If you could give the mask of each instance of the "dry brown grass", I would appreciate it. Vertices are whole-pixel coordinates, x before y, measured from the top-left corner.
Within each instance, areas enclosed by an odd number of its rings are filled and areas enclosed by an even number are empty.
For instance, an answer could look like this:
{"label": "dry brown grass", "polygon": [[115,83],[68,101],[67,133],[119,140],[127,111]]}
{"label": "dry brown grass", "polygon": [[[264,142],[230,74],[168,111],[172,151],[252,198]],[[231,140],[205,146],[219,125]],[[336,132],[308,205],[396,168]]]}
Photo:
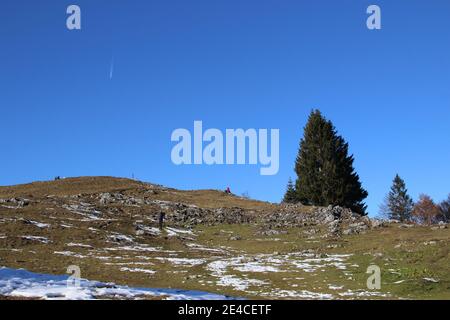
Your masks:
{"label": "dry brown grass", "polygon": [[[124,178],[106,177],[80,177],[70,178],[54,181],[45,181],[13,186],[8,186],[0,187],[0,198],[9,198],[16,197],[35,198],[44,197],[48,195],[62,196],[66,195],[89,194],[104,192],[119,192],[127,191],[128,194],[133,195],[152,189],[154,189],[154,185],[134,180]],[[250,210],[264,210],[273,209],[275,205],[266,202],[243,198],[234,195],[230,195],[218,190],[179,190],[167,188],[160,188],[155,196],[149,195],[150,198],[196,205],[200,207],[208,208],[231,207],[238,207]]]}
{"label": "dry brown grass", "polygon": [[85,194],[103,192],[111,192],[143,187],[144,183],[124,178],[102,177],[77,177],[75,178],[68,178],[55,181],[46,181],[34,182],[27,184],[0,187],[0,198],[17,197],[36,197],[50,195],[66,195]]}

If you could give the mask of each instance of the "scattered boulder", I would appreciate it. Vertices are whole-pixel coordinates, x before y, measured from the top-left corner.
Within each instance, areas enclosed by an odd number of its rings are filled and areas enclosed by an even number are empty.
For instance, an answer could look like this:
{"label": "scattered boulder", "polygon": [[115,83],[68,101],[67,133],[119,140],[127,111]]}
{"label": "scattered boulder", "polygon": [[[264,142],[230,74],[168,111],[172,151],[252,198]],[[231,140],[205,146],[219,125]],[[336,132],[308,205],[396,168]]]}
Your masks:
{"label": "scattered boulder", "polygon": [[387,225],[386,221],[379,219],[370,219],[370,222],[371,228],[375,228],[384,227]]}
{"label": "scattered boulder", "polygon": [[264,236],[270,236],[284,234],[288,234],[288,231],[286,230],[281,230],[269,229],[267,230],[259,231],[258,234]]}
{"label": "scattered boulder", "polygon": [[130,244],[134,242],[134,240],[132,237],[120,234],[116,234],[108,236],[108,240],[121,244]]}
{"label": "scattered boulder", "polygon": [[432,230],[446,229],[447,228],[447,224],[442,221],[441,221],[435,226],[431,227]]}
{"label": "scattered boulder", "polygon": [[101,192],[99,201],[101,205],[106,205],[111,203],[112,201],[112,197],[110,193],[102,193]]}
{"label": "scattered boulder", "polygon": [[363,221],[359,222],[353,223],[347,226],[342,232],[345,235],[355,234],[364,233],[367,229],[368,231],[369,227],[366,223],[365,221]]}
{"label": "scattered boulder", "polygon": [[16,205],[16,208],[22,208],[29,205],[32,202],[28,199],[17,197],[13,198],[7,199],[0,199],[0,203],[5,203],[3,204],[12,205],[10,204]]}

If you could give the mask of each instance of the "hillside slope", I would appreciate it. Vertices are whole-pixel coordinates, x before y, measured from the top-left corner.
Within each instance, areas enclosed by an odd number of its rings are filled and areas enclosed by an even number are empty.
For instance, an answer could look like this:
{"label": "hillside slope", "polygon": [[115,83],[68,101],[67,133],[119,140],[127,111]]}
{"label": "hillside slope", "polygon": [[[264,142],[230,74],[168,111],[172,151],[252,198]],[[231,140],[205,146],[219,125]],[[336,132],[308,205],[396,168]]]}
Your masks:
{"label": "hillside slope", "polygon": [[271,208],[271,204],[265,202],[247,199],[240,197],[229,195],[217,190],[202,190],[184,191],[168,188],[162,186],[124,178],[106,177],[78,177],[52,181],[36,182],[14,186],[0,187],[0,198],[6,199],[14,197],[37,198],[43,197],[51,195],[56,196],[65,196],[86,195],[100,193],[108,193],[121,192],[133,196],[145,195],[145,198],[186,203],[208,208],[231,207],[240,207],[246,209],[262,210]]}
{"label": "hillside slope", "polygon": [[[127,179],[107,177],[81,177],[0,188],[0,266],[14,269],[23,268],[33,272],[57,275],[64,275],[71,264],[79,267],[83,278],[137,287],[190,289],[250,298],[317,299],[391,298],[450,298],[450,277],[449,262],[450,232],[446,226],[428,227],[383,223],[353,214],[342,208],[321,208],[279,205],[245,199],[214,190],[182,191]],[[367,266],[377,264],[382,270],[382,289],[371,290],[366,287]],[[49,298],[51,293],[11,289],[0,288],[0,295]],[[118,294],[119,289],[105,296],[90,296],[90,298],[129,298]],[[157,229],[160,212],[166,213],[166,224],[163,230]]]}

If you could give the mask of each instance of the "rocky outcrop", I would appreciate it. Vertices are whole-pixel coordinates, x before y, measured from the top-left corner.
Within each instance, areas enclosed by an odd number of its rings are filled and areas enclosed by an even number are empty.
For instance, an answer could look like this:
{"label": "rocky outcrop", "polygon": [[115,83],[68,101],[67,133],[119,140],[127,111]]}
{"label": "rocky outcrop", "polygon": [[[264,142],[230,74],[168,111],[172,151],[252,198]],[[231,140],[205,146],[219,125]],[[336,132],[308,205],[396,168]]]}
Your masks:
{"label": "rocky outcrop", "polygon": [[168,209],[167,205],[164,209],[166,213],[165,220],[176,225],[188,226],[186,227],[202,224],[212,225],[221,224],[232,224],[249,223],[255,221],[255,217],[250,215],[242,208],[230,208],[208,209],[200,208],[195,206],[182,204],[183,203],[172,203]]}
{"label": "rocky outcrop", "polygon": [[165,213],[165,222],[172,225],[190,227],[201,224],[211,225],[224,224],[258,223],[263,226],[262,233],[270,233],[274,230],[286,229],[293,227],[317,226],[326,231],[327,235],[337,236],[364,233],[369,229],[385,226],[383,221],[360,216],[348,209],[337,206],[319,207],[310,207],[299,204],[283,204],[276,206],[274,210],[269,212],[260,211],[256,212],[237,207],[229,208],[201,208],[197,206],[184,203],[146,198],[144,193],[142,197],[128,195],[120,192],[114,193],[101,193],[93,197],[100,206],[120,205],[126,207],[148,208],[145,216],[151,220],[157,222],[161,213]]}
{"label": "rocky outcrop", "polygon": [[[118,215],[125,214],[131,217],[141,217],[157,224],[161,213],[165,214],[165,223],[176,226],[190,227],[202,224],[208,225],[256,223],[261,226],[260,234],[271,234],[294,227],[311,227],[309,232],[314,229],[314,234],[325,232],[327,236],[359,234],[365,232],[371,228],[381,227],[385,224],[382,220],[370,219],[354,213],[348,209],[337,206],[319,207],[312,207],[299,204],[285,204],[269,206],[261,210],[252,210],[239,207],[206,208],[186,203],[156,199],[153,192],[161,192],[156,187],[150,190],[139,190],[110,192],[57,196],[46,196],[45,201],[74,214],[80,215],[83,221],[113,221]],[[0,199],[0,205],[16,208],[21,208],[31,204],[30,200],[19,198]]]}
{"label": "rocky outcrop", "polygon": [[32,202],[28,199],[20,198],[12,198],[8,199],[0,199],[0,203],[7,207],[11,208],[15,207],[16,208],[22,208],[29,205]]}
{"label": "rocky outcrop", "polygon": [[266,214],[261,221],[270,229],[277,228],[299,227],[308,226],[324,226],[329,235],[338,235],[345,234],[345,235],[362,233],[374,226],[378,227],[382,225],[377,222],[372,223],[371,219],[359,215],[348,209],[337,206],[320,207],[314,208],[311,212],[307,212],[297,205],[282,205],[278,211]]}

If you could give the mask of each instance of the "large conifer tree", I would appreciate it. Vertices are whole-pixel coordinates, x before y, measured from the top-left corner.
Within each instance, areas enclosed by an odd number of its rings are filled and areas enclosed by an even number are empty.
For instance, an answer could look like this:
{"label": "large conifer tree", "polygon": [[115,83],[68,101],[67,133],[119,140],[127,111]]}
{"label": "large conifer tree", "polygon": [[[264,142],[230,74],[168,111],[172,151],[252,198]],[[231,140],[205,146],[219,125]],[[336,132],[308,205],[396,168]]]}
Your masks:
{"label": "large conifer tree", "polygon": [[383,215],[391,219],[395,219],[401,221],[410,221],[412,217],[411,216],[414,206],[414,202],[408,194],[404,180],[397,174],[394,179],[390,190],[386,197],[384,204],[381,206],[380,210]]}
{"label": "large conifer tree", "polygon": [[336,130],[331,122],[323,117],[320,111],[313,110],[304,129],[304,135],[300,142],[300,146],[295,165],[295,170],[297,174],[296,189],[297,200],[305,204],[321,206],[337,205],[349,208],[353,211],[362,215],[366,215],[366,205],[362,202],[368,195],[367,191],[363,189],[359,180],[359,176],[355,172],[353,167],[354,155],[348,155],[348,145],[341,136],[338,135]]}

